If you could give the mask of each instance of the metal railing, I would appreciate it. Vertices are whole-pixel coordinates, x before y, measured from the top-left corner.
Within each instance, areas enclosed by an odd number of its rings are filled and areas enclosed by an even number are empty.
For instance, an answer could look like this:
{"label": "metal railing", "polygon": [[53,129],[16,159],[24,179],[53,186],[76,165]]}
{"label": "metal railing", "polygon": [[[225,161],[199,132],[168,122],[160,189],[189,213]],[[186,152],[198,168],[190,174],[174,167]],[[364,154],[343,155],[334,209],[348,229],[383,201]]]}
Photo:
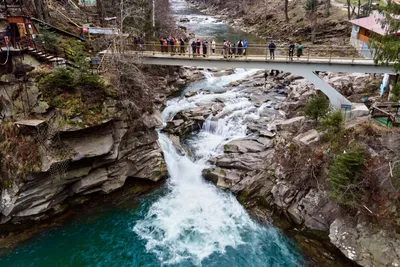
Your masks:
{"label": "metal railing", "polygon": [[292,55],[289,51],[289,46],[277,46],[274,50],[274,56],[271,55],[268,45],[250,45],[246,48],[227,48],[220,44],[216,44],[214,48],[210,43],[206,47],[202,46],[193,48],[190,44],[185,44],[184,46],[167,44],[167,46],[156,43],[148,43],[140,45],[127,42],[125,42],[123,48],[118,45],[111,48],[117,50],[117,52],[134,52],[135,54],[148,55],[162,55],[196,57],[229,59],[240,58],[273,60],[276,59],[284,60],[288,61],[301,59],[303,61],[307,61],[319,59],[330,62],[333,60],[350,60],[353,62],[356,60],[370,60],[373,58],[366,58],[362,56],[362,52],[371,52],[371,49],[356,49],[350,46],[304,46],[301,55],[297,55],[297,49],[294,50]]}

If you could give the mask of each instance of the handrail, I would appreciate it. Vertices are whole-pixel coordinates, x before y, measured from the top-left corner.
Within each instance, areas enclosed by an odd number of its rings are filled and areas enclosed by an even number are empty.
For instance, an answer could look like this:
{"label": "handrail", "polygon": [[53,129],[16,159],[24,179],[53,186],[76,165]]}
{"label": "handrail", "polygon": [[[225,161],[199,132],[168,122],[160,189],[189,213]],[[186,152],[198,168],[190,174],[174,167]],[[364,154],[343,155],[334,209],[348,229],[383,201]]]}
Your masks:
{"label": "handrail", "polygon": [[[222,55],[226,58],[243,58],[250,59],[255,57],[269,59],[278,58],[282,59],[283,58],[288,61],[295,60],[299,58],[305,58],[307,62],[313,59],[326,59],[330,64],[332,60],[345,59],[351,60],[352,64],[356,60],[371,60],[371,58],[367,58],[360,56],[364,52],[371,52],[371,49],[350,49],[341,47],[325,46],[312,46],[304,47],[301,54],[298,58],[296,48],[292,57],[289,54],[289,47],[277,46],[275,50],[275,57],[270,57],[268,45],[250,45],[246,48],[225,49],[222,44],[216,44],[214,53],[212,52],[210,43],[206,46],[195,47],[195,51],[193,54],[193,47],[189,44],[185,44],[184,46],[176,45],[163,45],[154,42],[142,44],[143,50],[152,53],[153,55],[160,54],[165,54],[198,57],[200,56],[209,58],[218,57]],[[124,51],[142,51],[138,45],[127,40],[124,43]],[[111,49],[118,51],[121,51],[121,46],[117,45]]]}

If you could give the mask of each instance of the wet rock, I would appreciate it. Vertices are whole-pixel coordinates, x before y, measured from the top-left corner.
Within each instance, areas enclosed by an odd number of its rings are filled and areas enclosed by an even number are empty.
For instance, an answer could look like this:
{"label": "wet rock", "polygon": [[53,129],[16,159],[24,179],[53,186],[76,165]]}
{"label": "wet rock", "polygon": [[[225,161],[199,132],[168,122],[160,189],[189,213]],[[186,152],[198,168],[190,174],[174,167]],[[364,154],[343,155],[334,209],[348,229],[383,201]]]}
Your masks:
{"label": "wet rock", "polygon": [[213,163],[217,166],[223,168],[231,169],[246,170],[262,169],[265,165],[265,161],[268,161],[271,156],[273,155],[273,151],[269,150],[256,153],[245,153],[247,154],[231,153],[222,155],[210,160]]}
{"label": "wet rock", "polygon": [[178,21],[181,22],[187,23],[185,22],[190,22],[190,19],[188,18],[182,18]]}
{"label": "wet rock", "polygon": [[191,90],[190,90],[185,93],[185,97],[191,97],[197,94],[197,91]]}
{"label": "wet rock", "polygon": [[240,175],[241,175],[240,171],[227,169],[223,169],[218,167],[212,167],[214,168],[204,169],[202,173],[205,180],[209,181],[217,185],[217,187],[221,188],[222,189],[228,189],[232,187],[232,185],[233,185],[240,181]]}
{"label": "wet rock", "polygon": [[265,151],[265,150],[273,145],[273,141],[272,141],[268,139],[269,142],[263,143],[256,140],[244,139],[237,139],[230,142],[224,146],[224,152],[227,153],[255,153]]}

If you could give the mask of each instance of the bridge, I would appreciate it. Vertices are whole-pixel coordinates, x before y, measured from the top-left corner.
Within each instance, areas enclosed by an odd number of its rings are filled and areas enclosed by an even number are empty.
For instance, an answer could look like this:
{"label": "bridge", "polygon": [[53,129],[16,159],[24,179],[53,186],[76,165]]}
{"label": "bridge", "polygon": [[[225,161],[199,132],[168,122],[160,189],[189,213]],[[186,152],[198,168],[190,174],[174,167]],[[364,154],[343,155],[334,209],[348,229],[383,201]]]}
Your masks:
{"label": "bridge", "polygon": [[[361,51],[357,51],[352,48],[317,46],[309,47],[305,48],[303,55],[297,59],[295,50],[293,59],[289,58],[288,49],[283,47],[278,47],[275,51],[275,57],[271,59],[266,46],[253,46],[248,48],[245,55],[241,54],[223,56],[221,52],[223,48],[218,44],[213,54],[208,46],[205,55],[202,49],[200,49],[201,54],[191,53],[191,47],[178,47],[168,46],[168,48],[164,47],[162,53],[160,45],[156,44],[145,44],[141,50],[137,45],[129,47],[122,52],[126,55],[138,55],[142,64],[181,66],[188,66],[208,68],[220,68],[222,69],[235,68],[278,70],[291,73],[303,77],[311,82],[329,98],[331,103],[334,108],[339,109],[344,105],[348,107],[352,105],[350,101],[317,75],[314,73],[318,71],[339,72],[368,73],[394,73],[392,66],[377,65],[373,60],[360,57]],[[102,51],[104,55],[111,51]],[[169,52],[165,52],[167,48]]]}

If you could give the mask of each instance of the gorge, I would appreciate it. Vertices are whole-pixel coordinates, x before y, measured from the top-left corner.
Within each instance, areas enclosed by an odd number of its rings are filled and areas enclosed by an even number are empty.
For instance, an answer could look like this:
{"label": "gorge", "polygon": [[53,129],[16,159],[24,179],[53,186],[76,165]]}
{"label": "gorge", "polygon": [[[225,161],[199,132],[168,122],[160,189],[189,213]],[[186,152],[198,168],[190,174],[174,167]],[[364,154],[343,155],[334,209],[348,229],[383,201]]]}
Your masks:
{"label": "gorge", "polygon": [[[159,86],[155,102],[160,111],[140,116],[145,126],[139,130],[122,118],[81,131],[64,133],[61,137],[79,153],[67,174],[69,181],[64,184],[53,184],[42,177],[19,186],[15,192],[3,191],[1,208],[3,223],[24,224],[21,218],[32,217],[33,225],[49,212],[63,208],[62,201],[69,197],[77,197],[77,203],[91,194],[112,194],[106,200],[82,203],[88,208],[79,209],[71,218],[45,230],[22,242],[3,250],[0,259],[0,266],[90,266],[95,265],[126,266],[356,266],[397,266],[400,253],[400,245],[396,233],[376,228],[366,220],[358,219],[351,212],[342,217],[340,206],[330,199],[328,190],[321,185],[326,178],[326,153],[319,150],[330,150],[317,142],[324,138],[313,122],[301,115],[301,108],[316,91],[315,87],[301,77],[286,73],[264,76],[264,71],[239,69],[227,70],[166,67],[151,77]],[[218,18],[203,14],[183,0],[172,0],[171,6],[178,23],[196,36],[215,40],[247,38],[251,43],[264,43],[259,37],[236,30]],[[367,74],[320,73],[321,77],[342,91],[351,90],[354,95],[376,81]],[[376,133],[379,144],[373,143],[367,138],[361,137],[378,158],[391,154],[388,143],[400,140],[397,133]],[[350,124],[345,126],[353,132],[374,131],[366,125],[354,130]],[[153,191],[137,197],[135,190],[141,193],[141,182]],[[160,181],[167,175],[166,184],[143,182],[148,180]],[[87,145],[93,149],[79,154]]]}

